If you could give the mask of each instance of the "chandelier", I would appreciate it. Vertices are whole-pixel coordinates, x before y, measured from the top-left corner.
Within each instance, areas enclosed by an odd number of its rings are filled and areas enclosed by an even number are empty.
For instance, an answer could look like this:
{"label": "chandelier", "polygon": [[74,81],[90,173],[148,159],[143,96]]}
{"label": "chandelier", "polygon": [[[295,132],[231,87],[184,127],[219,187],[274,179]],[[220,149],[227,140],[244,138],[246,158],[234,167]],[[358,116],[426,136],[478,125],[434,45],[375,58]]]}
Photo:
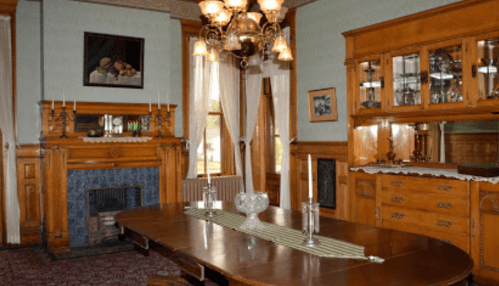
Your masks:
{"label": "chandelier", "polygon": [[219,52],[228,52],[241,59],[241,67],[245,69],[248,65],[248,58],[260,51],[266,57],[271,51],[279,54],[277,60],[284,61],[291,61],[293,58],[285,36],[281,30],[279,23],[282,22],[287,11],[287,7],[282,7],[283,0],[258,0],[261,9],[267,20],[262,27],[259,24],[263,14],[258,12],[248,12],[248,0],[224,0],[224,2],[217,0],[206,0],[199,3],[204,16],[208,18],[209,22],[201,28],[200,34],[200,38],[195,44],[193,56],[206,56],[207,60],[212,62],[219,61]]}

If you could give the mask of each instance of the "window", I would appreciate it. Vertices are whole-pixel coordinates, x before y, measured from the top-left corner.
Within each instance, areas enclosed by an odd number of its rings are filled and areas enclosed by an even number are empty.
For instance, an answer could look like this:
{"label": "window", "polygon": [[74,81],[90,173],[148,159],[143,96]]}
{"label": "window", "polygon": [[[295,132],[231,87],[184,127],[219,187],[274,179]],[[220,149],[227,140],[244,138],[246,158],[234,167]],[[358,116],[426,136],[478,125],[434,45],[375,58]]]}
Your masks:
{"label": "window", "polygon": [[223,152],[224,148],[223,129],[223,114],[218,96],[210,98],[210,108],[206,127],[204,133],[203,139],[197,150],[198,155],[197,170],[197,174],[200,175],[207,174],[209,168],[210,174],[220,174],[223,172],[222,163],[224,155]]}
{"label": "window", "polygon": [[267,165],[267,172],[272,173],[280,173],[281,169],[282,161],[283,146],[281,140],[280,135],[275,116],[275,111],[270,85],[270,78],[264,78],[264,95],[266,110],[266,148],[266,152],[267,158],[271,158]]}

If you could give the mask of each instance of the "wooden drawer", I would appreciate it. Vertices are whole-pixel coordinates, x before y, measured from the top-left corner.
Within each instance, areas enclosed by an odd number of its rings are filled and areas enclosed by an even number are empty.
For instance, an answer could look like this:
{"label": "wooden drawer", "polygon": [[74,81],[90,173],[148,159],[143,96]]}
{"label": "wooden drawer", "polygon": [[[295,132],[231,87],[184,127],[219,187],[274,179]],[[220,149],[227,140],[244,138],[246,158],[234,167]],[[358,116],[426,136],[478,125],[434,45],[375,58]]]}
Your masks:
{"label": "wooden drawer", "polygon": [[470,253],[470,238],[468,234],[464,234],[449,232],[433,230],[433,229],[426,228],[416,224],[412,224],[394,221],[383,221],[383,227],[423,235],[442,240],[452,244],[458,247],[468,253]]}
{"label": "wooden drawer", "polygon": [[465,197],[458,197],[434,193],[403,191],[398,191],[389,189],[387,190],[383,190],[382,195],[382,204],[405,208],[408,208],[428,211],[463,216],[469,216],[470,212],[469,199]]}
{"label": "wooden drawer", "polygon": [[459,196],[469,196],[469,183],[466,181],[447,179],[408,176],[392,175],[383,175],[381,179],[382,191],[391,190],[399,190],[423,192],[428,192]]}
{"label": "wooden drawer", "polygon": [[407,223],[419,225],[439,231],[448,231],[464,233],[469,233],[469,217],[462,217],[445,214],[435,213],[417,210],[400,208],[384,205],[382,208],[382,221],[394,221],[402,223]]}

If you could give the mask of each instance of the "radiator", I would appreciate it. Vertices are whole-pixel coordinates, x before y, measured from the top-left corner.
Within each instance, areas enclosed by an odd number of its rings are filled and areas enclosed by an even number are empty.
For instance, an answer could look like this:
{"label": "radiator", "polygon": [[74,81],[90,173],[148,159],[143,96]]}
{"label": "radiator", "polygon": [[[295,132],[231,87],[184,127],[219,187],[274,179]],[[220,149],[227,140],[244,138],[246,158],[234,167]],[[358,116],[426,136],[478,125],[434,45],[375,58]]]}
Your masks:
{"label": "radiator", "polygon": [[[234,201],[236,196],[241,190],[242,181],[240,176],[233,175],[231,176],[211,177],[211,181],[212,185],[216,188],[217,192],[217,200],[222,201]],[[182,202],[203,201],[203,187],[207,187],[207,181],[206,177],[201,179],[185,179],[181,181],[182,195]]]}

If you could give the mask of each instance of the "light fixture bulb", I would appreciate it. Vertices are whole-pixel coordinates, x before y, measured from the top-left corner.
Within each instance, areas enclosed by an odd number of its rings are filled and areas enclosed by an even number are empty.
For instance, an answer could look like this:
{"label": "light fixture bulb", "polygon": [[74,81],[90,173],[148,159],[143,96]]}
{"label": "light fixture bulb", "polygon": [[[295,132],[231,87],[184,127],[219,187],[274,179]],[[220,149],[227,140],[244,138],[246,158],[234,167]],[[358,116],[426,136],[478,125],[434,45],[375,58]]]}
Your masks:
{"label": "light fixture bulb", "polygon": [[289,47],[285,47],[287,48],[283,50],[278,57],[278,60],[285,61],[292,61],[293,59],[290,48]]}
{"label": "light fixture bulb", "polygon": [[287,44],[286,38],[285,38],[284,34],[279,34],[276,38],[274,42],[274,47],[273,45],[272,51],[281,53],[283,51],[288,47]]}
{"label": "light fixture bulb", "polygon": [[203,40],[197,40],[194,47],[193,56],[203,56],[208,55],[207,47],[205,41]]}
{"label": "light fixture bulb", "polygon": [[258,24],[259,24],[261,19],[264,16],[260,13],[256,12],[249,12],[248,11],[247,16],[252,19]]}
{"label": "light fixture bulb", "polygon": [[216,0],[206,0],[199,3],[203,16],[204,15],[211,19],[215,18],[223,9],[224,3],[220,1]]}
{"label": "light fixture bulb", "polygon": [[230,9],[235,9],[233,10],[239,11],[244,10],[248,3],[248,1],[246,0],[224,0],[225,2],[225,6]]}
{"label": "light fixture bulb", "polygon": [[214,21],[214,22],[218,23],[222,26],[223,26],[227,25],[230,21],[232,14],[232,12],[226,9],[223,9],[218,15]]}
{"label": "light fixture bulb", "polygon": [[258,2],[260,6],[261,9],[264,13],[274,11],[276,12],[279,11],[284,0],[258,0]]}
{"label": "light fixture bulb", "polygon": [[209,51],[207,56],[206,60],[212,62],[218,62],[219,60],[219,56],[217,51],[212,47]]}

